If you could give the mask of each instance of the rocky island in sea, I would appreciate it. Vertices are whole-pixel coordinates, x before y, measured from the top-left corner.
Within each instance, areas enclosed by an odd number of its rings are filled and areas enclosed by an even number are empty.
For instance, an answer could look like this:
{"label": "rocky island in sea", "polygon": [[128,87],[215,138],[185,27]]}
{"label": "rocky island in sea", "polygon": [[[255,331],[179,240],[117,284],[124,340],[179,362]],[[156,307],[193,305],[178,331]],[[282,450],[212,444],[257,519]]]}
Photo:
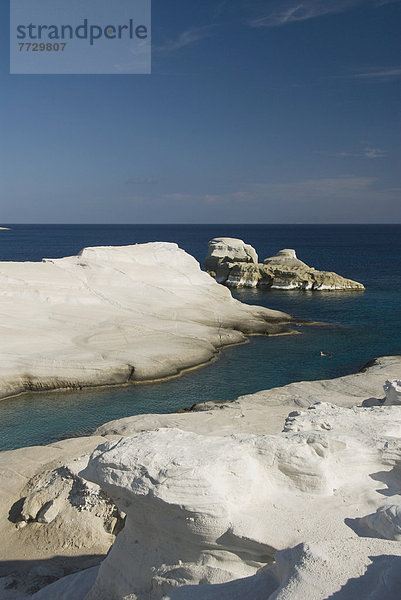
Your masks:
{"label": "rocky island in sea", "polygon": [[[378,358],[359,373],[335,379],[294,383],[242,397],[233,402],[201,405],[184,414],[136,415],[100,426],[93,435],[0,453],[0,529],[1,535],[0,596],[5,600],[287,600],[348,600],[352,598],[390,599],[399,597],[401,549],[401,478],[401,356]],[[0,263],[3,356],[1,375],[3,397],[21,391],[125,382],[175,374],[185,368],[210,360],[222,346],[243,341],[251,333],[290,333],[294,319],[284,313],[242,304],[231,297],[231,292],[200,270],[198,263],[174,244],[159,243],[119,248],[87,248],[76,257],[33,263]]]}
{"label": "rocky island in sea", "polygon": [[209,242],[208,254],[205,260],[205,269],[219,282],[231,287],[258,287],[288,290],[311,290],[318,291],[341,290],[364,290],[363,284],[343,277],[333,272],[321,271],[307,265],[297,258],[295,250],[291,249],[282,249],[275,255],[265,259],[262,264],[258,262],[258,255],[253,247],[239,239],[231,238],[215,238]]}

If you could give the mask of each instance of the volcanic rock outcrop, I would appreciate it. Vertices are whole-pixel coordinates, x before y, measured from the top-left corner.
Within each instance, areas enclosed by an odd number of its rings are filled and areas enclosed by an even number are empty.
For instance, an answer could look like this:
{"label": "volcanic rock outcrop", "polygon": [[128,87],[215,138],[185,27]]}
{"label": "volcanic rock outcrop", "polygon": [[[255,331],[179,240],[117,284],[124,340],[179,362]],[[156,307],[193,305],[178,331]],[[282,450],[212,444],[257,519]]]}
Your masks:
{"label": "volcanic rock outcrop", "polygon": [[2,314],[0,360],[0,398],[27,391],[122,383],[159,378],[177,374],[184,369],[207,362],[215,356],[219,348],[246,340],[246,334],[258,333],[273,334],[288,331],[285,325],[293,320],[288,315],[261,307],[245,305],[232,298],[231,294],[202,271],[196,260],[172,243],[151,243],[122,247],[102,247],[86,248],[77,256],[59,259],[45,259],[41,262],[0,262],[0,309]]}
{"label": "volcanic rock outcrop", "polygon": [[333,272],[321,271],[307,265],[297,258],[295,250],[291,249],[280,250],[277,254],[264,260],[263,264],[257,262],[257,254],[253,248],[239,239],[223,238],[215,238],[209,242],[209,250],[205,262],[206,269],[217,281],[231,287],[260,287],[276,289],[295,290],[364,290],[363,284],[342,277]]}

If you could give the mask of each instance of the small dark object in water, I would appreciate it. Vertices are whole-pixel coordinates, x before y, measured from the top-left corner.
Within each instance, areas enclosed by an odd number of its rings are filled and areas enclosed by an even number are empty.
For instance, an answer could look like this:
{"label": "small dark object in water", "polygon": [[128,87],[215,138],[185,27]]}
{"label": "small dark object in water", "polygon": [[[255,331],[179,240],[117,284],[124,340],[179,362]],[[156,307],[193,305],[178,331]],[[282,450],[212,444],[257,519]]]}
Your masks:
{"label": "small dark object in water", "polygon": [[333,358],[334,356],[335,355],[331,352],[327,354],[322,351],[320,351],[320,356],[323,357]]}

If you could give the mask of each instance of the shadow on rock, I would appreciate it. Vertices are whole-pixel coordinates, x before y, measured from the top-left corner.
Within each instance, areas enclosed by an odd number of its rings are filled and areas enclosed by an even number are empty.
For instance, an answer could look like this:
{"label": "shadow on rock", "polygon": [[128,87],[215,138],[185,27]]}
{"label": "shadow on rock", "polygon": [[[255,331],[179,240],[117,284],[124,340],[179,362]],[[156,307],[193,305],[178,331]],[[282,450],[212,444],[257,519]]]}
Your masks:
{"label": "shadow on rock", "polygon": [[4,561],[0,562],[0,597],[6,592],[12,590],[15,594],[19,593],[21,598],[28,594],[33,594],[44,587],[65,576],[98,565],[104,559],[104,555],[92,554],[94,555],[68,556],[55,556],[48,559]]}
{"label": "shadow on rock", "polygon": [[401,557],[388,555],[377,556],[369,557],[372,562],[368,567],[363,575],[357,578],[349,579],[341,589],[329,596],[326,600],[355,600],[369,597],[369,600],[395,600],[400,597],[401,589]]}

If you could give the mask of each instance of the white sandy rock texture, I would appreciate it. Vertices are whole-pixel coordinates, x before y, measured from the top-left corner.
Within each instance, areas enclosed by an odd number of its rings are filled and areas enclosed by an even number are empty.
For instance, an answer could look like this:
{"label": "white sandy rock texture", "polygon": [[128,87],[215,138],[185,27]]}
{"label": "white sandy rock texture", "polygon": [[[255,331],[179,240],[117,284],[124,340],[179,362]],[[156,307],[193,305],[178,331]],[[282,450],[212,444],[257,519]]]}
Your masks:
{"label": "white sandy rock texture", "polygon": [[[283,434],[258,436],[247,434],[211,438],[183,431],[162,429],[108,442],[95,451],[82,475],[99,484],[127,514],[126,525],[94,578],[94,570],[89,571],[90,589],[68,591],[71,580],[61,581],[35,595],[34,599],[66,598],[142,600],[210,598],[250,598],[260,600],[281,598],[323,600],[336,594],[339,599],[368,597],[378,599],[397,598],[401,582],[401,544],[397,541],[400,523],[394,500],[400,501],[401,407],[383,407],[346,409],[322,402],[289,418]],[[375,507],[384,516],[372,524],[368,516]],[[391,515],[393,526],[383,526],[387,513]]]}
{"label": "white sandy rock texture", "polygon": [[331,272],[318,270],[309,266],[297,258],[295,250],[291,249],[280,250],[277,254],[264,260],[263,264],[258,263],[256,251],[250,246],[241,240],[228,238],[215,238],[209,242],[208,254],[205,260],[205,266],[208,271],[217,281],[230,287],[261,287],[288,290],[313,290],[318,291],[341,290],[364,290],[364,285]]}
{"label": "white sandy rock texture", "polygon": [[86,466],[90,452],[106,440],[99,435],[56,442],[48,446],[24,448],[0,453],[0,598],[9,600],[20,599],[31,594],[67,574],[99,563],[107,552],[123,523],[123,516],[109,497],[97,486],[81,478],[78,473]]}
{"label": "white sandy rock texture", "polygon": [[401,380],[396,379],[392,381],[386,381],[384,388],[386,396],[385,405],[401,405]]}
{"label": "white sandy rock texture", "polygon": [[207,270],[215,270],[223,262],[233,263],[258,264],[258,256],[255,250],[251,245],[244,243],[241,239],[231,238],[215,238],[208,243],[208,254],[204,262]]}
{"label": "white sandy rock texture", "polygon": [[234,343],[244,342],[248,333],[280,333],[286,331],[285,324],[292,320],[287,314],[258,307],[245,305],[233,299],[229,291],[220,286],[206,273],[202,272],[196,260],[172,243],[150,243],[133,246],[86,248],[77,256],[60,259],[45,259],[41,262],[0,262],[0,308],[2,313],[0,360],[0,398],[27,391],[121,383],[173,376],[184,369],[207,362],[215,356],[219,348]]}
{"label": "white sandy rock texture", "polygon": [[[261,432],[261,422],[268,428],[268,410],[254,412],[255,431],[223,428],[210,434],[196,431],[196,418],[200,421],[204,412],[176,416],[183,419],[193,417],[191,428],[160,427],[156,414],[153,428],[121,438],[111,439],[94,450],[88,464],[79,475],[98,485],[127,516],[125,527],[118,535],[110,552],[101,565],[57,581],[34,595],[33,600],[162,600],[232,600],[248,598],[252,600],[353,600],[361,598],[376,600],[397,600],[401,590],[401,406],[384,404],[383,383],[401,369],[401,357],[388,357],[377,360],[363,372],[334,380],[300,383],[259,393],[270,394],[270,408],[281,400],[282,410],[294,409],[275,432]],[[252,396],[247,396],[236,421],[246,420]],[[206,412],[224,415],[226,409],[217,408]]]}

